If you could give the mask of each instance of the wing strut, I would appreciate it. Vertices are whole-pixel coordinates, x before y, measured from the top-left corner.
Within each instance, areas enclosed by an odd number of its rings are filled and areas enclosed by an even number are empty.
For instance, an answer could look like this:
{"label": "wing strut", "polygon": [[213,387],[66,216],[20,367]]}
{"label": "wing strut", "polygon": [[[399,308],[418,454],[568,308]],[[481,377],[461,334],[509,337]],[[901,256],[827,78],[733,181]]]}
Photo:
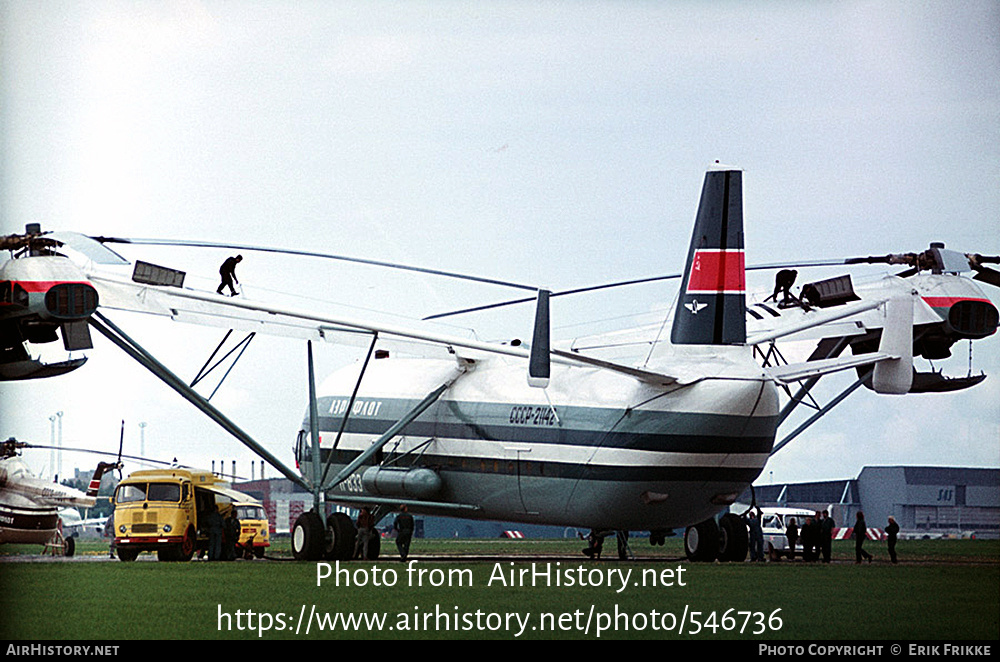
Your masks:
{"label": "wing strut", "polygon": [[770,455],[774,455],[797,436],[804,431],[820,418],[831,410],[859,387],[863,385],[866,380],[870,379],[873,372],[873,368],[869,368],[861,377],[832,400],[821,408],[807,420],[773,447],[771,451]]}
{"label": "wing strut", "polygon": [[261,446],[220,411],[157,360],[98,311],[89,318],[89,323],[103,335],[208,416],[287,478],[307,491],[311,491],[311,487],[293,471],[286,467],[268,451]]}
{"label": "wing strut", "polygon": [[214,364],[210,368],[209,365],[228,340],[234,329],[229,329],[222,340],[206,361],[190,384],[190,387],[194,387],[210,373],[218,367],[231,356],[235,351],[240,350],[229,367],[212,392],[209,396],[208,401],[212,399],[243,354],[256,334],[256,332],[251,332],[239,342]]}

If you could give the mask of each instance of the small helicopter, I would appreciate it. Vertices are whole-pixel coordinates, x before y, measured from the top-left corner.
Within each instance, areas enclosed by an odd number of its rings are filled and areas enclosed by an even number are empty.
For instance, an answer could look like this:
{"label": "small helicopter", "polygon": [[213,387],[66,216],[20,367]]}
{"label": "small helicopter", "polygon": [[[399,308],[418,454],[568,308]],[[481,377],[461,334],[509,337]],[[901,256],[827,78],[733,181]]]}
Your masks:
{"label": "small helicopter", "polygon": [[[49,308],[48,295],[24,296],[43,287],[26,287],[5,264],[2,274],[11,295],[6,325],[64,327],[85,321],[297,484],[313,493],[314,507],[295,522],[292,532],[293,552],[298,559],[349,559],[357,531],[345,513],[324,514],[323,500],[370,509],[377,520],[404,503],[417,513],[572,526],[618,532],[620,544],[631,531],[649,531],[652,544],[662,544],[669,530],[683,527],[688,558],[738,560],[747,556],[747,531],[739,517],[724,512],[759,475],[769,457],[805,427],[775,443],[779,427],[823,376],[845,370],[858,371],[858,381],[843,394],[862,385],[884,394],[949,391],[975,386],[983,377],[954,378],[914,371],[913,357],[940,358],[960,339],[979,340],[994,334],[998,325],[998,311],[976,282],[960,274],[974,270],[978,281],[997,286],[1000,273],[985,266],[998,258],[961,254],[936,245],[919,254],[884,257],[887,264],[906,264],[910,269],[869,287],[854,287],[849,275],[805,284],[798,296],[792,293],[797,267],[855,263],[853,259],[804,264],[747,266],[743,257],[742,170],[715,164],[706,172],[684,272],[642,280],[680,279],[680,294],[669,318],[654,325],[556,343],[550,342],[549,305],[551,298],[640,282],[631,281],[558,292],[512,283],[508,286],[532,291],[532,296],[475,309],[535,301],[535,316],[530,342],[489,343],[418,326],[403,326],[235,298],[183,287],[184,273],[137,261],[130,280],[99,268],[129,263],[106,245],[147,243],[278,251],[239,245],[95,237],[57,232],[44,237],[88,254],[92,267],[60,282],[75,285],[78,316],[63,323]],[[101,308],[149,313],[178,320],[309,340],[310,404],[293,449],[298,471],[288,468],[107,318],[90,290],[99,295]],[[339,339],[369,345],[366,358],[337,372],[317,388],[312,366],[312,341]],[[780,269],[772,301],[748,302],[745,277],[748,269]],[[775,341],[803,337],[816,341],[808,360],[789,364]],[[844,398],[838,396],[807,422],[807,427]],[[292,254],[348,260],[353,258],[290,250]],[[415,342],[427,352],[419,357],[405,355]],[[386,267],[428,271],[408,266],[357,260]],[[437,275],[483,280],[437,270]],[[49,260],[50,254],[19,258]]]}
{"label": "small helicopter", "polygon": [[119,462],[99,462],[85,493],[66,486],[37,478],[20,457],[19,450],[30,445],[12,438],[0,443],[0,543],[42,544],[62,549],[65,556],[73,556],[75,545],[73,537],[63,537],[60,521],[60,510],[73,507],[90,508],[94,506],[102,478],[105,473],[121,467]]}

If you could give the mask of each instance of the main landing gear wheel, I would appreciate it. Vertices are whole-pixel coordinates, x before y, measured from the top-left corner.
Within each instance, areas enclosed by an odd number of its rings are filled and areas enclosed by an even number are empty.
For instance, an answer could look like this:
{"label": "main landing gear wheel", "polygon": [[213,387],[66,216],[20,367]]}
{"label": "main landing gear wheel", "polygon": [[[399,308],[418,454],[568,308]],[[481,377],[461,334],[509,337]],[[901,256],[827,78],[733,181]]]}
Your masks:
{"label": "main landing gear wheel", "polygon": [[741,518],[732,513],[726,513],[721,519],[719,525],[719,544],[718,557],[720,561],[726,561],[741,562],[747,559],[749,548],[749,536],[747,527]]}
{"label": "main landing gear wheel", "polygon": [[[324,542],[323,553],[323,558],[327,560],[340,560],[345,561],[353,558],[357,539],[357,531],[349,516],[340,512],[335,512],[328,516],[326,531],[327,537]],[[371,546],[368,551],[371,552]]]}
{"label": "main landing gear wheel", "polygon": [[696,525],[688,527],[685,532],[684,541],[685,552],[688,559],[692,561],[711,561],[716,559],[719,549],[719,528],[714,519],[708,519]]}
{"label": "main landing gear wheel", "polygon": [[667,536],[667,532],[664,530],[655,530],[650,532],[649,541],[652,546],[662,546],[665,544],[665,540]]}
{"label": "main landing gear wheel", "polygon": [[366,559],[369,560],[377,560],[380,554],[381,536],[378,530],[373,530],[370,536],[368,544],[368,551]]}
{"label": "main landing gear wheel", "polygon": [[321,518],[315,511],[310,511],[300,515],[296,520],[292,530],[292,550],[295,560],[317,561],[321,558],[324,545],[325,532]]}

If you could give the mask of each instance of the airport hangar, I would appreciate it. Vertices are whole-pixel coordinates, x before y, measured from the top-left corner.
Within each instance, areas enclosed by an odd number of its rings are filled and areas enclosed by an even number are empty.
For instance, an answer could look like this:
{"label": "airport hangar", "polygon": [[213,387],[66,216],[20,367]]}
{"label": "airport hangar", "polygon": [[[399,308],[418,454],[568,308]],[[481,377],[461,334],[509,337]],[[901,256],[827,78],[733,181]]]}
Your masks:
{"label": "airport hangar", "polygon": [[[865,466],[855,479],[798,483],[780,483],[756,486],[752,489],[758,506],[790,506],[822,511],[832,505],[837,527],[852,527],[858,511],[864,511],[867,526],[885,529],[889,515],[895,518],[903,534],[915,537],[935,537],[955,535],[982,538],[1000,538],[1000,469],[927,466]],[[751,493],[749,489],[740,498],[740,503],[751,503]]]}

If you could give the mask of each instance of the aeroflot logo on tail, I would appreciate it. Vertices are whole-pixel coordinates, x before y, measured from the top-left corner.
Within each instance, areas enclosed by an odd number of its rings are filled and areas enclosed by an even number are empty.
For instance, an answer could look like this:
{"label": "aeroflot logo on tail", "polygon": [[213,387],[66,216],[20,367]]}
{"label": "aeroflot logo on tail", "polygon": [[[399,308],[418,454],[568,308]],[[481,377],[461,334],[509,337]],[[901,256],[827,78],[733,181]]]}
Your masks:
{"label": "aeroflot logo on tail", "polygon": [[686,293],[691,294],[745,294],[745,275],[744,250],[697,249],[693,258]]}

